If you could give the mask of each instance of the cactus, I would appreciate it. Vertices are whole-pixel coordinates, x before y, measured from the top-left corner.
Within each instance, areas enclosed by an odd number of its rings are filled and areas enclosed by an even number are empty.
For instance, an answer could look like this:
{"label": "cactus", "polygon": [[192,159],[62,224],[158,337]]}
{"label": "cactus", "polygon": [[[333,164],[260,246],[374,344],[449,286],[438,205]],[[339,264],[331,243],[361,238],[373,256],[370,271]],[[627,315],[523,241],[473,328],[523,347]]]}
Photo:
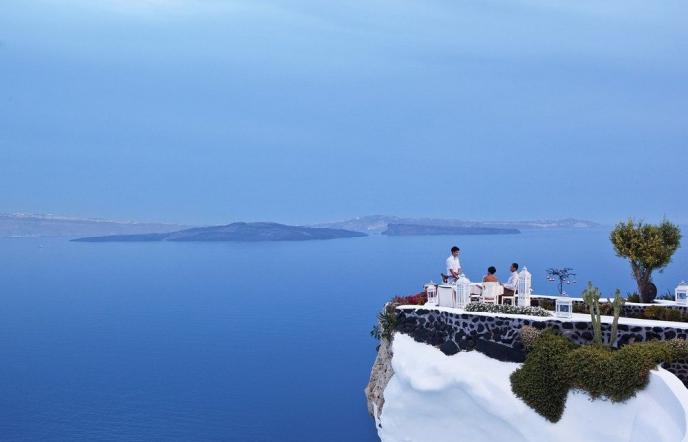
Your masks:
{"label": "cactus", "polygon": [[591,320],[593,328],[593,340],[594,344],[602,344],[601,323],[599,301],[600,297],[600,292],[597,287],[593,287],[592,282],[588,282],[586,289],[582,292],[583,299],[589,307],[591,316]]}
{"label": "cactus", "polygon": [[618,333],[618,320],[626,300],[622,298],[620,290],[617,288],[612,303],[613,315],[613,319],[609,343],[609,347],[613,347],[616,341]]}

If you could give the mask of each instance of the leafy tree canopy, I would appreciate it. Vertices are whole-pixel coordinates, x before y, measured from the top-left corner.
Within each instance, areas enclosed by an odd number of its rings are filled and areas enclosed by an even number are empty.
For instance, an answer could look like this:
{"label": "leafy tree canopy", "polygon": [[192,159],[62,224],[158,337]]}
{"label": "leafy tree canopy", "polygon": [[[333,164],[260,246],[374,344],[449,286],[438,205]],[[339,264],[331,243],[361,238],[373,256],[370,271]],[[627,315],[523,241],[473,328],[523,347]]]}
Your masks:
{"label": "leafy tree canopy", "polygon": [[641,221],[635,222],[632,218],[627,221],[617,224],[610,236],[617,256],[629,259],[633,265],[650,270],[661,269],[670,263],[672,256],[680,246],[681,234],[678,226],[666,220],[658,225],[646,224]]}

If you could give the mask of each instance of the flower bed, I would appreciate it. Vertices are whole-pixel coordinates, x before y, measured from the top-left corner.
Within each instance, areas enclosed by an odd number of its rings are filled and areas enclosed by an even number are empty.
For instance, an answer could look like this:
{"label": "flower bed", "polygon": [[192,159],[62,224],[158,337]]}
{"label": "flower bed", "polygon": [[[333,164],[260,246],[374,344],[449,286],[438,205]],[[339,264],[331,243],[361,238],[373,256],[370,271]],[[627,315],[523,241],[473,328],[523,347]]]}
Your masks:
{"label": "flower bed", "polygon": [[420,292],[416,294],[407,296],[396,296],[389,302],[385,306],[377,315],[377,322],[373,327],[370,333],[371,336],[379,341],[382,339],[391,340],[395,328],[397,323],[395,308],[400,305],[424,305],[427,301],[427,296],[425,292]]}
{"label": "flower bed", "polygon": [[471,303],[465,306],[465,311],[470,312],[485,312],[494,313],[517,314],[534,316],[545,317],[552,316],[551,312],[539,307],[535,307],[517,306],[502,304]]}
{"label": "flower bed", "polygon": [[392,299],[391,303],[397,305],[424,305],[427,301],[427,294],[424,292],[420,292],[414,295],[404,296],[396,296]]}

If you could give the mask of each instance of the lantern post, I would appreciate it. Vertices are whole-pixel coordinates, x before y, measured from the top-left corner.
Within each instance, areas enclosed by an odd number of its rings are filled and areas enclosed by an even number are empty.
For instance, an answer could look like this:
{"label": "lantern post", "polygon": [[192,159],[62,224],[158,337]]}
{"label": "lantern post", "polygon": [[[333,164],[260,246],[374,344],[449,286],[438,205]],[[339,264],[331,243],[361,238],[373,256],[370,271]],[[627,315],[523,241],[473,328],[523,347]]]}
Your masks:
{"label": "lantern post", "polygon": [[462,274],[456,282],[456,307],[462,309],[470,302],[470,291],[471,293],[470,280],[466,276]]}
{"label": "lantern post", "polygon": [[572,318],[572,299],[567,296],[561,296],[556,298],[555,309],[555,316],[559,318]]}
{"label": "lantern post", "polygon": [[688,282],[683,281],[675,288],[675,300],[676,304],[683,305],[688,304]]}
{"label": "lantern post", "polygon": [[427,304],[432,305],[437,305],[437,285],[432,281],[430,281],[430,282],[424,285],[424,289],[427,296]]}
{"label": "lantern post", "polygon": [[532,276],[530,272],[529,273],[526,266],[522,270],[519,274],[517,297],[517,306],[530,306],[530,297],[532,289],[532,285],[531,280],[532,280]]}

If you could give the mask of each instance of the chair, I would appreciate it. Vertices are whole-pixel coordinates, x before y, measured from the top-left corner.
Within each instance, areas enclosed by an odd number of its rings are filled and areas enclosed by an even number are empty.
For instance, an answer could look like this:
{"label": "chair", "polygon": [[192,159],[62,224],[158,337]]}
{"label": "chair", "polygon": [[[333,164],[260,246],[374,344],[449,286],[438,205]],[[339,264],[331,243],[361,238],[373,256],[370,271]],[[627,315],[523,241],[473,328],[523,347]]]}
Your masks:
{"label": "chair", "polygon": [[437,292],[438,306],[445,307],[455,307],[456,298],[455,295],[455,289],[453,285],[449,284],[440,284],[437,288]]}
{"label": "chair", "polygon": [[495,282],[484,282],[480,302],[484,303],[495,304],[499,304],[499,297],[503,292],[503,287],[499,283]]}
{"label": "chair", "polygon": [[480,302],[482,291],[482,283],[472,283],[471,286],[470,302]]}
{"label": "chair", "polygon": [[[510,300],[510,304],[515,306],[517,302],[516,301],[516,300],[518,296],[517,289],[513,291],[513,295],[508,295],[510,296],[504,295],[502,297],[502,303],[504,304],[506,300]],[[502,292],[504,292],[504,290],[502,287]]]}

